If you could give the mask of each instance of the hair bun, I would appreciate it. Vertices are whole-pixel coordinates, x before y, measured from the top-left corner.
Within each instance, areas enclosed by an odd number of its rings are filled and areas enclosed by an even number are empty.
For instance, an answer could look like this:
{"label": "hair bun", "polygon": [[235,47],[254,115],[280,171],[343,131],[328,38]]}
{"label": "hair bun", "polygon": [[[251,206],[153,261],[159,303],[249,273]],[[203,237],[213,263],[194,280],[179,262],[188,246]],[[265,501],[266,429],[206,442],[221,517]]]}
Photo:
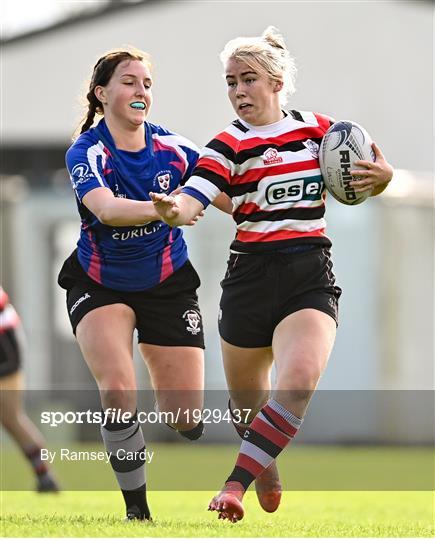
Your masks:
{"label": "hair bun", "polygon": [[261,36],[263,40],[273,47],[284,50],[287,50],[283,36],[279,32],[277,28],[273,26],[268,26],[264,31]]}

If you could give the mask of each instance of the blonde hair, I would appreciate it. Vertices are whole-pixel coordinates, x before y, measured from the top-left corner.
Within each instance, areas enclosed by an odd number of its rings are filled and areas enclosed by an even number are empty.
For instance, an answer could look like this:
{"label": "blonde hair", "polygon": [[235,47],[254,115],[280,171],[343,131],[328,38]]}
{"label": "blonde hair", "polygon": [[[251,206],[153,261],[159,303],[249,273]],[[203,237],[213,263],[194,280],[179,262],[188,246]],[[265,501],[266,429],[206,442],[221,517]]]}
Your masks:
{"label": "blonde hair", "polygon": [[269,25],[264,31],[260,37],[239,37],[229,41],[220,54],[220,59],[224,65],[228,60],[233,59],[245,62],[248,66],[257,71],[264,73],[273,81],[282,81],[283,87],[280,93],[280,99],[281,105],[285,105],[289,96],[295,92],[295,82],[297,70],[294,59],[290,55],[285,43],[284,39],[277,28]]}

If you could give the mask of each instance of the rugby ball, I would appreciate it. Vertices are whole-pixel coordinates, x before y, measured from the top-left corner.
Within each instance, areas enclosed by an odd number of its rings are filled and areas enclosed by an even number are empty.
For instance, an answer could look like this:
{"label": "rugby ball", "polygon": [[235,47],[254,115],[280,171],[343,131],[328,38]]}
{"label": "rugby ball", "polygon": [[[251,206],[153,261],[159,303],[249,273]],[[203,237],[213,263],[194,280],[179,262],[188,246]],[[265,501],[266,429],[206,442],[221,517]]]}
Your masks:
{"label": "rugby ball", "polygon": [[351,181],[358,178],[357,176],[352,177],[349,171],[363,167],[355,165],[355,160],[375,161],[375,156],[372,146],[372,139],[363,127],[352,121],[338,121],[331,126],[322,139],[319,151],[319,157],[320,167],[326,188],[336,200],[347,205],[356,205],[362,203],[372,193],[368,191],[356,193],[353,187],[349,185]]}

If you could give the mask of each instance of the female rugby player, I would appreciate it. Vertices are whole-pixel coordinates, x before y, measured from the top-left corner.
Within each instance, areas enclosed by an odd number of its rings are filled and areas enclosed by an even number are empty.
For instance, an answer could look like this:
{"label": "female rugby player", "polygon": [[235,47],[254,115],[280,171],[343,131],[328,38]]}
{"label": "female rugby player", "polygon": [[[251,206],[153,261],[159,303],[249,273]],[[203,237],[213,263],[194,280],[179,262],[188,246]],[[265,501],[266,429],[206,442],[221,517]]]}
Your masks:
{"label": "female rugby player", "polygon": [[23,396],[24,380],[21,365],[22,347],[20,334],[21,326],[20,318],[10,301],[8,295],[0,284],[0,422],[18,444],[32,467],[36,477],[36,490],[41,493],[55,492],[59,491],[59,487],[46,462],[41,460],[41,449],[47,447],[42,435],[27,415],[23,405]]}
{"label": "female rugby player", "polygon": [[[169,225],[177,226],[188,222],[223,192],[232,198],[237,234],[231,245],[227,271],[222,284],[219,321],[224,366],[230,394],[230,409],[252,409],[251,423],[235,425],[243,440],[235,466],[222,491],[210,502],[209,509],[218,512],[219,518],[237,521],[244,516],[243,495],[254,479],[260,504],[268,512],[276,511],[280,501],[281,488],[274,459],[297,433],[312,395],[326,366],[335,338],[341,290],[335,283],[330,254],[331,243],[325,232],[325,190],[319,167],[318,148],[323,136],[334,121],[319,113],[283,109],[287,96],[294,91],[295,66],[282,37],[270,26],[261,37],[234,39],[227,44],[221,54],[230,101],[238,118],[204,148],[196,168],[179,195],[169,196],[157,193],[152,196],[157,211]],[[351,172],[362,178],[351,183],[357,191],[370,190],[373,196],[383,191],[392,177],[393,170],[374,143],[376,162],[357,161],[362,170]],[[271,397],[271,367],[275,363],[276,381]]]}
{"label": "female rugby player", "polygon": [[[146,446],[136,415],[137,398],[132,346],[133,332],[137,329],[140,352],[148,368],[160,411],[171,412],[202,408],[203,375],[203,331],[196,290],[201,282],[189,260],[181,229],[170,227],[162,221],[150,200],[149,192],[171,193],[188,179],[198,159],[197,147],[187,139],[147,120],[153,102],[151,66],[149,56],[139,50],[115,50],[101,57],[95,65],[87,96],[88,111],[78,137],[66,153],[66,160],[81,220],[81,230],[77,248],[65,262],[59,276],[59,283],[67,292],[67,309],[73,329],[85,360],[99,388],[103,410],[110,408],[133,414],[129,424],[112,422],[100,428],[107,451],[112,453],[111,463],[125,500],[127,519],[151,519],[146,498],[145,464],[140,451]],[[202,422],[194,422],[191,415],[181,415],[170,424],[184,436],[192,440],[199,438],[203,430]],[[119,449],[137,452],[137,459],[128,462],[115,458]],[[94,126],[95,115],[103,118]]]}

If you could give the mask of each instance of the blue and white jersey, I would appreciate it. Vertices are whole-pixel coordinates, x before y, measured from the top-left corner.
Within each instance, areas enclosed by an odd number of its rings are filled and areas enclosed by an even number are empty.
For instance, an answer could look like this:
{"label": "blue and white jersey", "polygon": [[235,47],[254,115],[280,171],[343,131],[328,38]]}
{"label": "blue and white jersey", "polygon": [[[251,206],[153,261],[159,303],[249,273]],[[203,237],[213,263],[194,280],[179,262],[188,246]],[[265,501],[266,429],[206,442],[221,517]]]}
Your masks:
{"label": "blue and white jersey", "polygon": [[80,135],[66,153],[66,162],[81,218],[81,234],[77,245],[79,262],[90,278],[106,287],[123,291],[134,291],[148,289],[163,281],[187,261],[187,250],[181,229],[170,227],[160,220],[133,226],[117,227],[102,224],[97,218],[82,202],[84,196],[93,189],[103,187],[111,189],[115,196],[140,201],[150,201],[149,192],[170,193],[189,178],[198,158],[198,149],[191,141],[160,126],[145,122],[146,148],[137,152],[118,150],[103,118],[97,126]]}

